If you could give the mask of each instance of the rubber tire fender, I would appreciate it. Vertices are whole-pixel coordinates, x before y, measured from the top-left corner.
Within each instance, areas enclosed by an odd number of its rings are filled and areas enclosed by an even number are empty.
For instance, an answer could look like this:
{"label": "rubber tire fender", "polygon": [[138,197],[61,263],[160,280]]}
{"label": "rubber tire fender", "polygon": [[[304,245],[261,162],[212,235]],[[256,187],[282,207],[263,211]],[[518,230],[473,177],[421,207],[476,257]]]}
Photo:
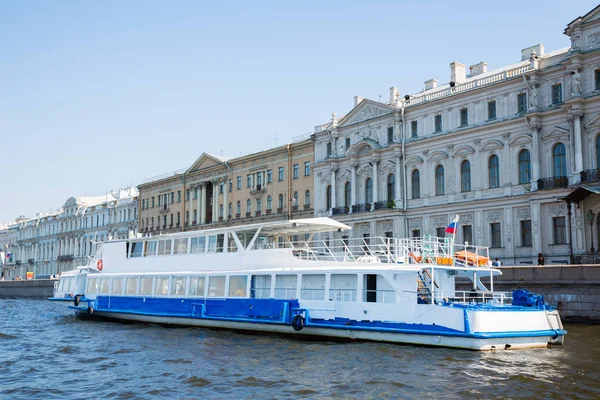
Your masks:
{"label": "rubber tire fender", "polygon": [[292,326],[295,331],[300,331],[303,329],[304,325],[304,318],[300,315],[296,315],[292,320]]}
{"label": "rubber tire fender", "polygon": [[89,305],[87,309],[89,315],[93,315],[94,313],[94,309],[92,305]]}
{"label": "rubber tire fender", "polygon": [[78,306],[80,303],[80,296],[78,295],[76,295],[74,299],[74,306]]}

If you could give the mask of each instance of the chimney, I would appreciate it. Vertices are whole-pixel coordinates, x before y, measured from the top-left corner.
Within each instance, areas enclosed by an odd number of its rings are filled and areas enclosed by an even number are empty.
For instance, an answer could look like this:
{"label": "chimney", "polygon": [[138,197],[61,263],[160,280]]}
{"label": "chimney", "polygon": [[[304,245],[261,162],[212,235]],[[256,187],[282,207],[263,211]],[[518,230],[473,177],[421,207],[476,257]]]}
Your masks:
{"label": "chimney", "polygon": [[354,107],[358,106],[363,100],[363,98],[359,96],[355,96],[354,99]]}
{"label": "chimney", "polygon": [[537,56],[543,56],[544,54],[544,45],[542,44],[539,44],[525,48],[521,50],[522,54],[521,61],[529,60],[532,56],[532,51],[535,52],[536,57]]}
{"label": "chimney", "polygon": [[390,93],[389,104],[393,105],[396,104],[396,101],[399,95],[399,92],[397,88],[395,87],[390,87],[390,90],[389,88]]}
{"label": "chimney", "polygon": [[437,87],[437,80],[433,79],[431,79],[424,82],[425,84],[425,90],[427,90],[432,89]]}
{"label": "chimney", "polygon": [[463,83],[466,79],[466,67],[464,64],[457,62],[453,62],[450,64],[451,70],[451,76],[450,81],[456,83]]}
{"label": "chimney", "polygon": [[480,63],[470,66],[470,76],[474,76],[482,74],[487,72],[487,70],[488,64],[484,62],[478,62]]}

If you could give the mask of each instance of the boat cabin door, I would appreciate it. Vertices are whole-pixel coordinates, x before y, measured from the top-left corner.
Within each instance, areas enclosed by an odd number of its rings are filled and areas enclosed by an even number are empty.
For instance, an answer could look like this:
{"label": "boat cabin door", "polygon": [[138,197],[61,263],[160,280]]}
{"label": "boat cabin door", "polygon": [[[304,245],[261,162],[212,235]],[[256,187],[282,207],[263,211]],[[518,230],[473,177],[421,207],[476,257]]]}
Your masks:
{"label": "boat cabin door", "polygon": [[81,273],[76,276],[74,292],[75,295],[83,295],[85,292],[86,285],[87,279],[87,273]]}
{"label": "boat cabin door", "polygon": [[373,274],[369,274],[364,276],[366,281],[365,283],[366,293],[366,302],[376,302],[377,300],[377,275]]}

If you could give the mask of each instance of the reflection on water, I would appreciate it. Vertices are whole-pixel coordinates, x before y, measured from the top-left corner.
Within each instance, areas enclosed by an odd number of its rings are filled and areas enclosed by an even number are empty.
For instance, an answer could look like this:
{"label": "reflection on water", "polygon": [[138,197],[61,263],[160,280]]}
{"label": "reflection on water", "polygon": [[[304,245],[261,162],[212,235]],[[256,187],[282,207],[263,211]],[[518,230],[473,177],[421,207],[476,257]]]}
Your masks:
{"label": "reflection on water", "polygon": [[519,398],[600,398],[600,377],[598,365],[600,358],[600,326],[569,325],[564,347],[519,351],[476,352],[441,348],[430,348],[382,343],[346,343],[299,341],[273,336],[263,336],[193,328],[176,328],[155,325],[78,320],[64,305],[44,301],[0,300],[0,397],[13,399],[52,398],[118,398],[309,398]]}

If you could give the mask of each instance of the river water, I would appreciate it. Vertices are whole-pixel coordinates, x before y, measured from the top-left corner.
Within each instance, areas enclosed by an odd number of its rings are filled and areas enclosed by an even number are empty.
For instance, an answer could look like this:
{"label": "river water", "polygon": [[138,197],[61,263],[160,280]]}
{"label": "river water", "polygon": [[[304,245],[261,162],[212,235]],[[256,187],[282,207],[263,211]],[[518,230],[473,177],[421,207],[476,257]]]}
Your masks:
{"label": "river water", "polygon": [[194,328],[168,327],[159,325],[82,320],[62,304],[38,300],[0,300],[0,399],[24,399],[49,398],[72,399],[107,398],[125,399],[202,398],[266,398],[441,399],[475,398],[600,399],[600,326],[570,325],[564,347],[519,351],[482,352],[381,343],[356,342],[300,341],[274,336],[265,336]]}

